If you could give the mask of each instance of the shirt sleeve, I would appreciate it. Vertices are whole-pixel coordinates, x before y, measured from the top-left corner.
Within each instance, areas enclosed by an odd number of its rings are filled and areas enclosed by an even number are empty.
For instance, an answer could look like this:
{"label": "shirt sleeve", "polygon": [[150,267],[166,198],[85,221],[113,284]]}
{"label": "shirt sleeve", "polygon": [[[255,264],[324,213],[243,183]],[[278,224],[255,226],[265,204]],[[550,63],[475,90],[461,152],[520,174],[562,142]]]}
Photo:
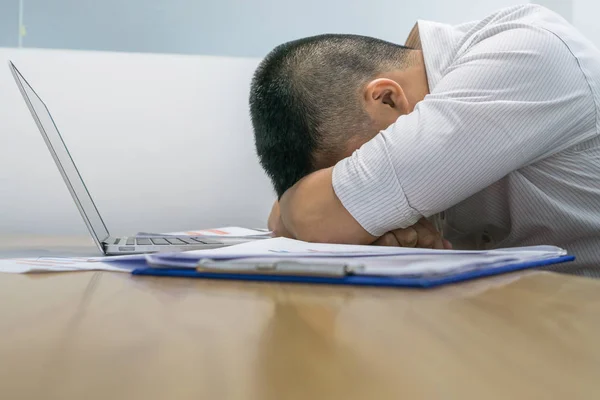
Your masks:
{"label": "shirt sleeve", "polygon": [[417,104],[412,113],[402,116],[391,126],[377,135],[353,154],[336,165],[333,172],[333,188],[343,205],[370,235],[380,236],[389,231],[410,226],[423,216],[428,217],[451,207],[499,180],[511,172],[596,135],[594,102],[589,87],[576,59],[560,39],[548,31],[533,27],[520,27],[491,36],[474,45],[452,62],[433,91]]}

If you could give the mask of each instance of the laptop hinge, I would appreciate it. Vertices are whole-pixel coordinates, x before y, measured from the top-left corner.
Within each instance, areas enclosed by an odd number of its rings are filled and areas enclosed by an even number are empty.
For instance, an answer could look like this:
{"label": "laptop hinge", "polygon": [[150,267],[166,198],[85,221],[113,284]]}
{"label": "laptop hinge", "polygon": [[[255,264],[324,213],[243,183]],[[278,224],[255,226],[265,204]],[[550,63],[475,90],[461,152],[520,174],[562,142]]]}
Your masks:
{"label": "laptop hinge", "polygon": [[116,241],[119,238],[110,236],[101,242],[106,249],[106,246],[110,245],[114,245]]}

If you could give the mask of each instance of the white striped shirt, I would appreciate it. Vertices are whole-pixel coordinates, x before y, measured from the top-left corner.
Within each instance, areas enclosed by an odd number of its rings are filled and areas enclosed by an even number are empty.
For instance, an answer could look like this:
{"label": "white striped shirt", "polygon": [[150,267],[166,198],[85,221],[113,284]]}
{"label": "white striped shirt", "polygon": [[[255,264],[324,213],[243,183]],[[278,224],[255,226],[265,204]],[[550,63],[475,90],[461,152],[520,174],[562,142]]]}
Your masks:
{"label": "white striped shirt", "polygon": [[392,125],[335,166],[333,174],[334,190],[344,206],[369,233],[378,236],[395,229],[410,226],[423,216],[443,215],[443,234],[458,248],[487,248],[545,244],[560,245],[578,258],[574,267],[600,267],[600,142],[598,114],[600,103],[600,51],[559,15],[538,5],[522,5],[501,10],[483,20],[456,26],[424,21],[418,23],[430,92],[410,114],[402,116]]}

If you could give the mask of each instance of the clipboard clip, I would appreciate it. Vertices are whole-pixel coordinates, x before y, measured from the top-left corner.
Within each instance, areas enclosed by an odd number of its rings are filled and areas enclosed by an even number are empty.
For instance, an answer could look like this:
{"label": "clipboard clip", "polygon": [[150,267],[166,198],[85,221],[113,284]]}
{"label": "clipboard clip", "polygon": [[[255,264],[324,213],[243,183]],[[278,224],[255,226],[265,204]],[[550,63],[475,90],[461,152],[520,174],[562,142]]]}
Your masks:
{"label": "clipboard clip", "polygon": [[363,266],[350,266],[346,264],[312,263],[304,263],[293,261],[261,262],[237,262],[233,260],[224,261],[217,261],[210,259],[201,259],[196,266],[196,271],[204,273],[233,274],[283,275],[327,277],[342,277],[353,274]]}

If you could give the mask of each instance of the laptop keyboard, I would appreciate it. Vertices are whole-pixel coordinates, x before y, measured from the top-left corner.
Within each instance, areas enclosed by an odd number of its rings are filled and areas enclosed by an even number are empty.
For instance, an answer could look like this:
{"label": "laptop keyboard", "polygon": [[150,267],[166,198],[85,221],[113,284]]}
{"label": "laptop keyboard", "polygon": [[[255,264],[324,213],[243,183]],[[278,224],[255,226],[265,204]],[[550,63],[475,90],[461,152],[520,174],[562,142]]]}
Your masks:
{"label": "laptop keyboard", "polygon": [[197,237],[147,237],[141,238],[130,237],[123,239],[120,238],[115,240],[114,245],[125,245],[129,246],[140,245],[178,245],[180,246],[185,245],[206,244],[208,243]]}

